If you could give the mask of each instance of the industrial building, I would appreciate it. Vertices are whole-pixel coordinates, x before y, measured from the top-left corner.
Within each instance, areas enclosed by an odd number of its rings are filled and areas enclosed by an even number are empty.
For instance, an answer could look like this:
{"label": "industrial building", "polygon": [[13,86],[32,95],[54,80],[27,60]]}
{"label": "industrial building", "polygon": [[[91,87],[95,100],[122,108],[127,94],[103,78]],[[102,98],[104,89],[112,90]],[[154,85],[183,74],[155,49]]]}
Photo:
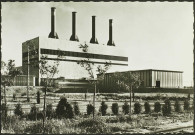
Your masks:
{"label": "industrial building", "polygon": [[[59,53],[63,53],[64,57],[60,59],[60,63],[58,68],[59,70],[58,74],[55,75],[54,78],[64,77],[65,79],[74,80],[80,80],[83,78],[88,78],[89,76],[87,71],[77,63],[85,58],[89,58],[90,62],[94,63],[97,67],[97,64],[105,64],[106,62],[110,62],[111,66],[110,70],[115,71],[115,69],[119,68],[121,69],[128,66],[128,58],[126,54],[124,49],[119,46],[115,46],[112,35],[113,30],[112,25],[112,19],[109,20],[109,37],[107,45],[99,44],[96,37],[95,22],[95,16],[92,16],[92,39],[88,42],[80,42],[78,37],[80,37],[76,35],[76,12],[72,12],[72,35],[70,36],[70,40],[66,40],[59,36],[56,31],[56,21],[55,16],[56,14],[54,6],[51,9],[51,31],[48,37],[41,37],[39,36],[35,38],[22,43],[22,69],[24,74],[28,74],[28,58],[29,60],[29,74],[35,76],[35,85],[41,85],[41,80],[45,78],[44,76],[41,76],[39,67],[32,66],[38,64],[38,62],[41,58],[41,55],[45,55],[49,56],[45,59],[52,63],[56,60]],[[79,48],[80,44],[88,44],[88,52],[83,52],[82,48]]]}
{"label": "industrial building", "polygon": [[[178,71],[160,70],[152,69],[148,69],[146,70],[140,70],[128,71],[122,72],[120,73],[128,74],[129,72],[136,73],[140,76],[141,83],[140,87],[143,88],[182,88],[183,86],[183,73],[182,71]],[[114,73],[106,73],[104,77],[103,83],[103,87],[101,89],[108,92],[111,91],[118,91],[113,89],[117,89],[116,84],[114,84],[113,77],[112,77]]]}

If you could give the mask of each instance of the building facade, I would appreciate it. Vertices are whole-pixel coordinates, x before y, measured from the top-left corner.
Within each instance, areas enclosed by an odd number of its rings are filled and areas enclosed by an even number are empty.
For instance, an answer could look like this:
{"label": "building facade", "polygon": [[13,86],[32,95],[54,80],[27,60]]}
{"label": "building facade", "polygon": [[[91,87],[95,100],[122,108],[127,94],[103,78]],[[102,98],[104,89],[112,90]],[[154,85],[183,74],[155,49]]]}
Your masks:
{"label": "building facade", "polygon": [[[160,70],[152,69],[149,69],[145,70],[140,70],[128,71],[122,72],[120,73],[128,74],[129,72],[136,73],[140,76],[141,83],[140,87],[145,88],[183,88],[183,73],[182,71],[178,71]],[[108,91],[113,91],[111,90],[115,87],[112,87],[117,85],[113,84],[114,83],[113,78],[114,77],[112,77],[114,73],[106,73],[103,82],[103,88],[101,89]]]}

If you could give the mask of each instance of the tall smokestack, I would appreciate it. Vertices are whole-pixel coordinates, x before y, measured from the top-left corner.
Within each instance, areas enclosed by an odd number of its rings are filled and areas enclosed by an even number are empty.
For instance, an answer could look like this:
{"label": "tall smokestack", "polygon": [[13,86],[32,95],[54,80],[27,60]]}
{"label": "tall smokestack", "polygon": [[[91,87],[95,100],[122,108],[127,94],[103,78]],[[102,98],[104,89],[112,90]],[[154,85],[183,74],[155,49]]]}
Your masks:
{"label": "tall smokestack", "polygon": [[76,34],[76,12],[72,12],[72,34],[70,38],[71,41],[79,41],[79,40]]}
{"label": "tall smokestack", "polygon": [[58,36],[56,32],[55,33],[56,26],[56,22],[55,13],[56,15],[55,10],[56,8],[55,7],[51,7],[51,31],[48,37],[51,38],[59,39],[58,38]]}
{"label": "tall smokestack", "polygon": [[98,44],[98,42],[95,35],[95,16],[92,16],[92,37],[90,41],[90,43]]}
{"label": "tall smokestack", "polygon": [[113,35],[112,30],[113,32],[112,27],[112,19],[109,19],[109,40],[107,44],[107,45],[111,46],[115,46],[115,42],[114,44],[112,33]]}

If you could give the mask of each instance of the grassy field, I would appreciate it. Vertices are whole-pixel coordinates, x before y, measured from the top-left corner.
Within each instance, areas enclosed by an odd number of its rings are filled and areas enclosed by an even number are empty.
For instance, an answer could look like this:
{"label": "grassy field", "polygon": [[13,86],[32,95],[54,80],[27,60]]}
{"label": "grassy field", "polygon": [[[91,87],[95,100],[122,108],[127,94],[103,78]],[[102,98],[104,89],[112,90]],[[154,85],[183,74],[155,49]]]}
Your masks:
{"label": "grassy field", "polygon": [[[132,113],[134,110],[134,103],[138,102],[142,105],[142,109],[141,114],[132,114],[130,118],[128,114],[125,116],[122,112],[122,105],[124,104],[125,100],[129,102],[129,93],[123,93],[119,94],[115,93],[103,93],[105,94],[97,93],[96,96],[96,117],[95,122],[91,116],[86,116],[86,110],[87,104],[92,103],[93,99],[93,93],[87,93],[87,97],[85,100],[85,93],[59,93],[47,92],[47,97],[46,104],[53,104],[53,109],[55,109],[62,96],[66,97],[68,101],[72,104],[77,101],[80,109],[81,115],[76,117],[72,119],[63,119],[59,120],[57,119],[47,120],[46,125],[47,129],[47,133],[60,133],[67,134],[71,133],[76,134],[84,133],[82,134],[91,133],[147,133],[172,127],[182,126],[181,122],[182,123],[189,123],[193,125],[194,116],[192,112],[187,112],[183,111],[183,101],[184,100],[180,101],[183,113],[178,113],[173,111],[170,116],[155,116],[144,113],[144,104],[147,98],[151,96],[151,100],[148,100],[153,114],[154,104],[157,100],[162,104],[164,104],[164,98],[170,98],[174,99],[173,97],[182,99],[186,99],[188,96],[187,94],[173,93],[135,93],[135,101],[132,102]],[[8,126],[3,125],[2,133],[42,133],[42,120],[32,121],[24,119],[20,119],[13,115],[14,109],[16,104],[19,103],[22,105],[22,109],[25,113],[29,113],[31,106],[36,105],[41,111],[43,108],[43,93],[41,87],[35,87],[30,89],[29,94],[30,98],[30,102],[27,102],[26,97],[26,87],[8,87],[7,89],[8,121]],[[102,116],[98,114],[100,105],[103,100],[108,105],[107,114],[106,116]],[[119,107],[119,115],[115,116],[111,110],[112,103],[118,103]],[[37,90],[41,91],[41,103],[37,105],[36,96]],[[191,93],[190,100],[190,106],[191,108],[194,97]],[[174,105],[175,101],[171,99],[172,109],[174,111]],[[13,96],[14,92],[16,95],[16,100],[13,100]],[[1,103],[3,103],[5,99],[1,98]],[[159,97],[159,100],[153,99],[155,97]]]}

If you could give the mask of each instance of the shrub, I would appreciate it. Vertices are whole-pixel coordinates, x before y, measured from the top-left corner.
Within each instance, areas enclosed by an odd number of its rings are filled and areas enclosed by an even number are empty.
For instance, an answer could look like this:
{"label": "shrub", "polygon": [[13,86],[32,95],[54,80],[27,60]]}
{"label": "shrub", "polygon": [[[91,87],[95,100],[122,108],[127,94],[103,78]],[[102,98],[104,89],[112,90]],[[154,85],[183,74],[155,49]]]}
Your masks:
{"label": "shrub", "polygon": [[155,102],[154,107],[154,111],[156,112],[160,112],[161,110],[161,106],[160,102]]}
{"label": "shrub", "polygon": [[135,114],[139,114],[141,111],[141,104],[138,102],[137,101],[134,105],[134,112]]}
{"label": "shrub", "polygon": [[65,97],[61,97],[61,98],[57,106],[56,110],[56,114],[58,118],[66,117],[65,116],[65,112],[66,114],[65,108],[67,103],[67,99]]}
{"label": "shrub", "polygon": [[23,96],[27,95],[26,94],[26,92],[24,92],[20,95]]}
{"label": "shrub", "polygon": [[144,106],[145,110],[146,115],[147,114],[151,112],[150,105],[148,102],[145,102]]}
{"label": "shrub", "polygon": [[34,104],[31,108],[30,112],[28,116],[29,119],[32,120],[36,120],[41,117],[40,115],[39,108],[37,108]]}
{"label": "shrub", "polygon": [[66,98],[65,97],[61,97],[61,98],[57,106],[56,110],[56,114],[58,118],[73,118],[74,116],[74,114],[72,106],[68,103]]}
{"label": "shrub", "polygon": [[70,119],[74,117],[73,107],[72,107],[70,103],[67,103],[66,106],[65,114],[65,118],[70,118]]}
{"label": "shrub", "polygon": [[2,113],[1,114],[1,118],[2,122],[4,122],[7,116],[8,107],[5,106],[5,103],[2,103],[1,108]]}
{"label": "shrub", "polygon": [[74,105],[74,111],[75,115],[80,115],[80,110],[77,102],[75,102]]}
{"label": "shrub", "polygon": [[46,117],[48,117],[50,119],[54,117],[54,113],[53,109],[52,104],[48,104],[46,107]]}
{"label": "shrub", "polygon": [[171,114],[171,104],[170,100],[167,99],[163,102],[165,103],[162,108],[162,112],[164,116],[166,116],[170,114]]}
{"label": "shrub", "polygon": [[177,101],[176,99],[174,107],[176,112],[181,112],[181,106],[178,99]]}
{"label": "shrub", "polygon": [[118,103],[113,103],[112,106],[112,111],[114,115],[118,115],[119,107],[118,108]]}
{"label": "shrub", "polygon": [[88,115],[92,114],[94,110],[94,106],[92,104],[88,104],[87,107],[87,115]]}
{"label": "shrub", "polygon": [[104,116],[106,115],[106,111],[108,107],[103,100],[100,107],[100,111],[103,117]]}
{"label": "shrub", "polygon": [[189,104],[190,106],[189,101],[190,100],[185,100],[184,103],[184,110],[189,110]]}
{"label": "shrub", "polygon": [[23,113],[20,103],[19,103],[15,106],[14,113],[14,114],[18,116],[22,116],[23,114]]}
{"label": "shrub", "polygon": [[13,93],[13,100],[16,100],[16,93]]}
{"label": "shrub", "polygon": [[126,100],[124,104],[122,107],[123,112],[125,115],[129,113],[129,106]]}
{"label": "shrub", "polygon": [[90,118],[85,120],[84,120],[80,122],[79,121],[78,127],[79,127],[86,130],[87,133],[94,133],[92,134],[105,133],[103,134],[108,133],[110,132],[110,130],[106,124],[101,120],[103,119],[97,118],[94,119]]}
{"label": "shrub", "polygon": [[38,91],[37,94],[37,104],[40,104],[40,91]]}

